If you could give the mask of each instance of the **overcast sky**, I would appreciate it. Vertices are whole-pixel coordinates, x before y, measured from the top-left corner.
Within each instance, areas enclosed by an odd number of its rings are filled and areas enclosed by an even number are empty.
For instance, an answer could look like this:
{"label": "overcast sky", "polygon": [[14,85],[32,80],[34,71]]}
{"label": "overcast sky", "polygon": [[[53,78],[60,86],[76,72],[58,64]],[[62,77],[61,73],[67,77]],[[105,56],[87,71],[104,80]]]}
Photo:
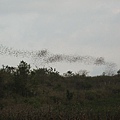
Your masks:
{"label": "overcast sky", "polygon": [[[89,55],[95,57],[104,57],[105,60],[109,62],[113,62],[117,64],[117,69],[120,69],[120,0],[0,0],[0,44],[16,49],[25,50],[36,50],[47,49],[52,53],[65,54],[69,55],[70,54],[75,54],[84,56]],[[53,64],[46,65],[56,67],[58,71],[62,72],[66,72],[68,70],[77,71],[83,69],[89,70],[91,75],[102,74],[101,72],[104,72],[104,66],[86,65],[82,63],[74,63],[70,64],[66,63],[57,63]],[[0,55],[0,65],[4,64],[7,65],[16,65],[24,58],[17,58],[8,56],[4,56]],[[25,60],[32,64],[31,60]]]}

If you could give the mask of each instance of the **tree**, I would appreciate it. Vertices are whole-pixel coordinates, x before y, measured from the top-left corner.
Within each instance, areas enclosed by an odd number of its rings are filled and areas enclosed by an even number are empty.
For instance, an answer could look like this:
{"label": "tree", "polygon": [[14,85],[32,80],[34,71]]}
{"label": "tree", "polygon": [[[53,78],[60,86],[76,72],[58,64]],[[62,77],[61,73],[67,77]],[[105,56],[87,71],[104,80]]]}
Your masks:
{"label": "tree", "polygon": [[86,70],[80,70],[75,74],[79,76],[86,77],[87,76],[89,72]]}
{"label": "tree", "polygon": [[0,69],[0,97],[3,96],[9,96],[7,95],[11,92],[13,83],[13,77],[14,67],[9,67],[8,65],[6,66],[4,66],[4,64],[2,69]]}
{"label": "tree", "polygon": [[103,71],[102,76],[106,76],[106,73],[104,72]]}
{"label": "tree", "polygon": [[67,73],[64,73],[65,78],[66,77],[70,77],[74,75],[75,74],[71,71],[67,71]]}
{"label": "tree", "polygon": [[120,68],[117,72],[118,76],[120,76]]}
{"label": "tree", "polygon": [[16,92],[24,96],[26,94],[27,90],[27,86],[28,78],[30,71],[30,64],[29,66],[26,62],[22,61],[21,61],[19,65],[18,66],[18,67],[14,73],[14,88]]}
{"label": "tree", "polygon": [[3,79],[1,73],[0,74],[0,98],[2,98],[4,94],[4,86]]}

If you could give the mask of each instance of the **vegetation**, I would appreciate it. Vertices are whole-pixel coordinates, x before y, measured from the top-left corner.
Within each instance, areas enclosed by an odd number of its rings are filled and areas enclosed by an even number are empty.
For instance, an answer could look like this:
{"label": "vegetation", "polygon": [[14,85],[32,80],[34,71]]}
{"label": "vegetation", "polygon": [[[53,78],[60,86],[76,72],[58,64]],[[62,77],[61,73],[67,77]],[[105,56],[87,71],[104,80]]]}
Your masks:
{"label": "vegetation", "polygon": [[46,69],[48,68],[40,68],[31,70],[30,65],[23,61],[21,61],[17,68],[14,67],[4,66],[0,69],[0,120],[119,120],[120,118],[120,70],[118,70],[117,74],[113,76],[106,76],[104,73],[103,75],[94,77],[88,76],[86,71],[83,72],[83,74],[79,73],[75,74],[70,71],[64,74],[64,76],[60,75],[59,72],[52,68]]}

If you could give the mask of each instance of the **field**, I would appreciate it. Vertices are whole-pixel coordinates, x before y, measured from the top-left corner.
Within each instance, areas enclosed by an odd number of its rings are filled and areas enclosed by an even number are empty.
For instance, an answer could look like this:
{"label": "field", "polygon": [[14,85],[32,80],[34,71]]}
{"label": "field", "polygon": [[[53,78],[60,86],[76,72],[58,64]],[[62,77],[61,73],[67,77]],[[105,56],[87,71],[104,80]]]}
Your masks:
{"label": "field", "polygon": [[40,68],[32,70],[30,69],[30,65],[23,61],[21,61],[17,68],[14,67],[4,66],[0,70],[0,120],[120,120],[120,75],[118,74],[111,76],[104,75],[92,77],[85,74],[75,74],[69,71],[63,76],[59,74],[59,72],[52,68],[46,69],[48,68]]}

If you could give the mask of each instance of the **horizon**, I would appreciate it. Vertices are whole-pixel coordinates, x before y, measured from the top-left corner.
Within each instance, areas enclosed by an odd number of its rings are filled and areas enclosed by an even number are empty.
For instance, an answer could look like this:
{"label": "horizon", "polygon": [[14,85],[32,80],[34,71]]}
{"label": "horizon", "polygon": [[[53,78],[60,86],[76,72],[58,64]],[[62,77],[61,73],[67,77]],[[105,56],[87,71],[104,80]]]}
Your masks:
{"label": "horizon", "polygon": [[[4,58],[9,57],[13,59],[15,58],[19,59],[22,58],[21,62],[22,61],[23,61],[27,62],[23,59],[28,59],[30,63],[27,64],[30,64],[32,69],[37,68],[49,68],[55,65],[60,64],[64,64],[71,65],[71,64],[75,66],[75,64],[79,64],[87,66],[91,66],[89,65],[95,66],[100,68],[101,66],[106,68],[106,70],[103,70],[101,74],[102,76],[102,73],[106,73],[106,75],[111,75],[115,74],[115,72],[116,64],[111,62],[105,61],[106,60],[102,57],[95,57],[97,58],[90,56],[86,56],[74,55],[56,54],[50,53],[47,49],[35,51],[21,50],[19,48],[19,50],[9,47],[7,47],[1,44],[0,47],[0,55],[6,57]],[[74,73],[78,73],[80,71],[87,71],[87,73],[89,73],[91,72],[86,69],[79,69],[78,71],[74,71],[72,69],[68,69],[67,71],[60,71],[58,69],[58,72],[60,72],[61,75],[68,71],[73,71],[72,72]],[[95,75],[91,75],[89,76],[94,76],[99,75],[97,74]],[[57,69],[58,68],[54,67],[55,68]],[[52,66],[49,66],[50,65]],[[39,67],[40,66],[42,67]]]}

